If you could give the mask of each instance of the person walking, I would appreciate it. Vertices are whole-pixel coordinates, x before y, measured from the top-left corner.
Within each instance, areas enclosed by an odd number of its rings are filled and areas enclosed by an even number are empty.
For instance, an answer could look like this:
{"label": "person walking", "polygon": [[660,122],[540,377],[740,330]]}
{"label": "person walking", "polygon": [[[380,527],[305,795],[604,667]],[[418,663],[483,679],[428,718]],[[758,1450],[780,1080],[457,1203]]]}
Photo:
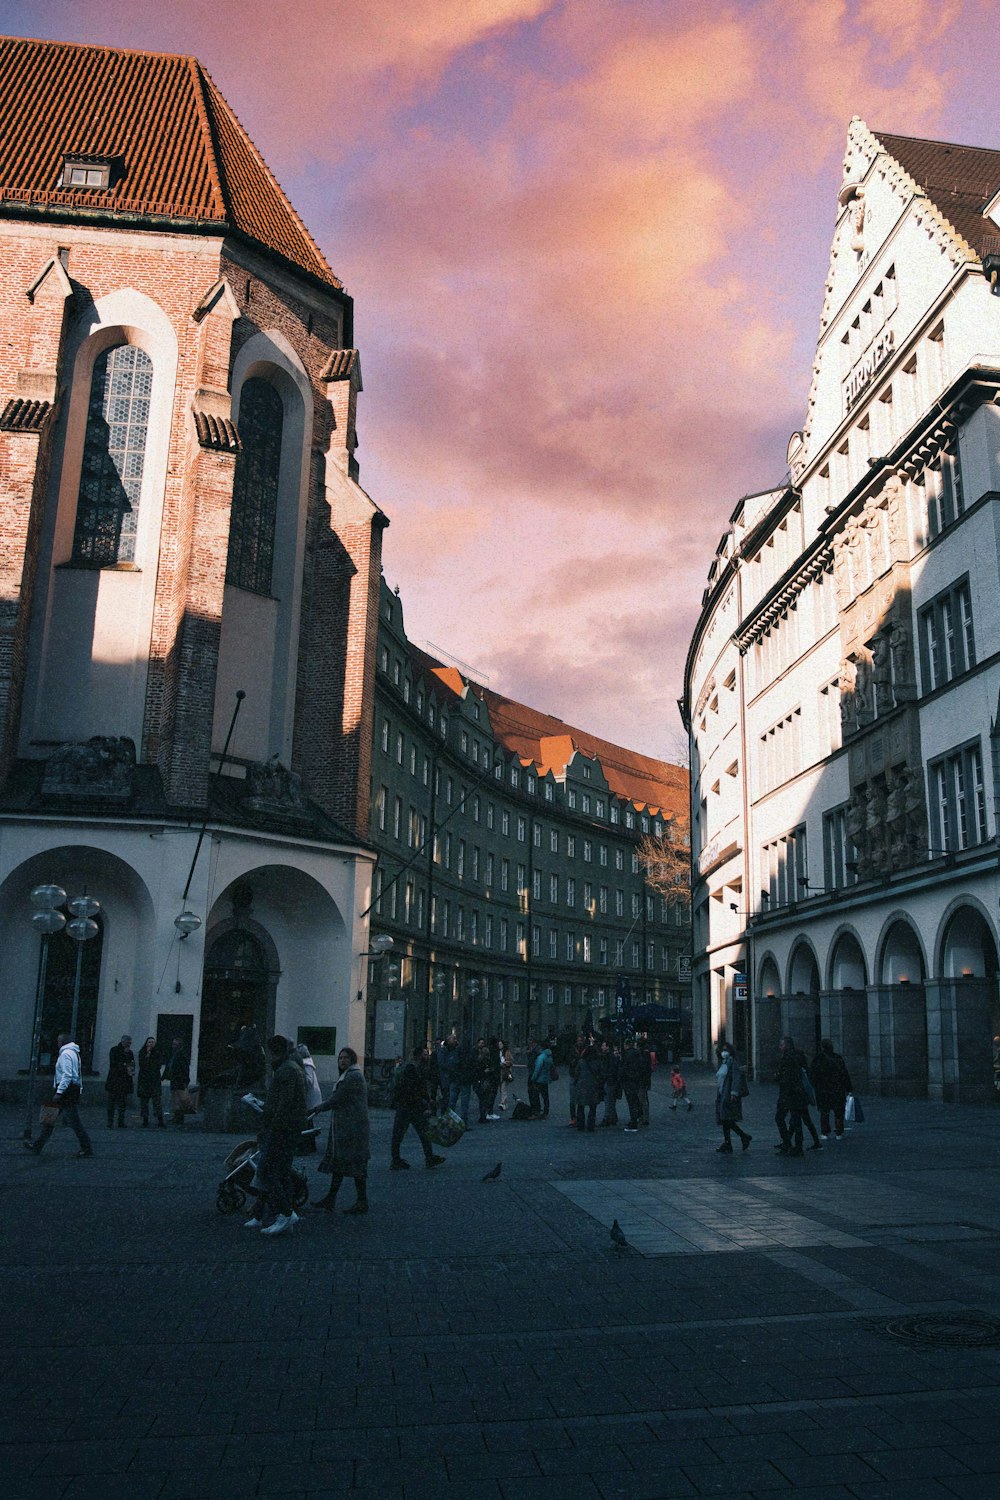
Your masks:
{"label": "person walking", "polygon": [[625,1133],[636,1133],[640,1127],[640,1093],[646,1073],[645,1065],[637,1044],[636,1040],[633,1036],[626,1044],[621,1066],[621,1081],[629,1111],[629,1120],[625,1128]]}
{"label": "person walking", "polygon": [[749,1148],[752,1136],[741,1128],[742,1112],[742,1101],[749,1093],[744,1070],[733,1050],[727,1045],[721,1049],[720,1065],[717,1074],[716,1118],[723,1130],[723,1143],[715,1149],[721,1153],[733,1153],[731,1134],[734,1130],[739,1138],[744,1152]]}
{"label": "person walking", "polygon": [[576,1124],[576,1105],[577,1085],[580,1069],[580,1063],[587,1046],[587,1039],[581,1031],[577,1036],[571,1051],[568,1068],[570,1081],[569,1094],[569,1125],[574,1128]]}
{"label": "person walking", "polygon": [[778,1096],[774,1118],[782,1141],[774,1149],[781,1154],[801,1157],[803,1153],[803,1109],[807,1107],[808,1099],[802,1076],[806,1066],[805,1058],[790,1036],[780,1040],[776,1079],[778,1086]]}
{"label": "person walking", "polygon": [[140,1105],[142,1127],[148,1127],[151,1102],[160,1128],[165,1128],[165,1123],[162,1105],[162,1060],[155,1037],[150,1036],[146,1040],[138,1055],[136,1092]]}
{"label": "person walking", "polygon": [[655,1055],[650,1044],[648,1037],[644,1036],[639,1041],[638,1048],[643,1067],[643,1075],[639,1090],[638,1124],[647,1129],[650,1123],[649,1106],[649,1093],[651,1086]]}
{"label": "person walking", "polygon": [[370,1130],[366,1083],[355,1050],[345,1046],[338,1054],[338,1081],[330,1099],[319,1105],[314,1114],[330,1111],[332,1116],[325,1156],[319,1167],[319,1171],[331,1174],[331,1182],[327,1194],[313,1205],[314,1209],[333,1213],[339,1189],[346,1175],[353,1178],[357,1200],[345,1213],[352,1215],[366,1214],[369,1210],[367,1191],[367,1175],[370,1152]]}
{"label": "person walking", "polygon": [[305,1074],[294,1044],[285,1036],[275,1035],[266,1044],[272,1067],[272,1080],[263,1104],[261,1139],[263,1145],[257,1173],[263,1189],[261,1204],[243,1227],[260,1229],[262,1233],[270,1236],[286,1232],[298,1222],[293,1200],[293,1156],[307,1123]]}
{"label": "person walking", "polygon": [[469,1040],[456,1038],[457,1055],[451,1080],[449,1095],[449,1108],[457,1111],[467,1127],[472,1087],[476,1084],[479,1074],[479,1060],[477,1051]]}
{"label": "person walking", "polygon": [[591,1042],[584,1050],[578,1061],[576,1085],[576,1127],[579,1132],[594,1132],[596,1125],[596,1111],[604,1090],[604,1068],[598,1048]]}
{"label": "person walking", "polygon": [[847,1095],[854,1090],[845,1059],[835,1052],[831,1039],[822,1039],[820,1049],[809,1068],[809,1074],[815,1090],[817,1104],[820,1114],[820,1129],[823,1139],[830,1139],[832,1116],[834,1139],[841,1140],[844,1134],[844,1114]]}
{"label": "person walking", "polygon": [[620,1051],[617,1044],[604,1040],[601,1045],[601,1050],[604,1067],[604,1108],[601,1123],[601,1128],[611,1128],[618,1124],[617,1101],[621,1096],[621,1085],[620,1081],[621,1065]]}
{"label": "person walking", "polygon": [[671,1109],[675,1111],[680,1103],[685,1103],[689,1112],[693,1109],[693,1102],[688,1095],[687,1091],[686,1082],[680,1070],[679,1065],[675,1063],[672,1068],[671,1078],[672,1096]]}
{"label": "person walking", "polygon": [[498,1057],[490,1057],[490,1046],[485,1038],[480,1037],[476,1043],[475,1056],[476,1073],[474,1083],[479,1112],[478,1123],[485,1124],[492,1115],[491,1102],[499,1083],[499,1072]]}
{"label": "person walking", "polygon": [[422,1043],[413,1048],[411,1059],[400,1069],[393,1093],[395,1112],[391,1141],[390,1170],[407,1170],[410,1164],[400,1154],[402,1142],[408,1129],[412,1126],[423,1149],[426,1169],[432,1169],[444,1163],[445,1158],[435,1154],[427,1129],[427,1122],[430,1106],[427,1084],[427,1049]]}
{"label": "person walking", "polygon": [[[93,1157],[92,1143],[80,1119],[78,1106],[82,1093],[82,1073],[79,1047],[65,1031],[57,1036],[58,1053],[54,1073],[54,1089],[51,1105],[59,1110],[60,1118],[66,1121],[75,1133],[80,1148],[76,1154],[80,1159]],[[54,1131],[54,1124],[49,1123],[42,1126],[38,1139],[34,1142],[24,1142],[25,1148],[39,1156]]]}
{"label": "person walking", "polygon": [[107,1122],[109,1130],[114,1127],[116,1115],[118,1128],[125,1129],[125,1112],[127,1101],[134,1090],[135,1060],[130,1036],[123,1035],[120,1042],[111,1048],[109,1056],[109,1070],[105,1085],[107,1096]]}
{"label": "person walking", "polygon": [[174,1037],[171,1044],[171,1052],[164,1067],[163,1079],[170,1085],[172,1121],[175,1126],[183,1127],[185,1112],[180,1096],[187,1091],[190,1077],[190,1063],[182,1041],[179,1037]]}
{"label": "person walking", "polygon": [[543,1118],[548,1118],[550,1103],[549,1091],[555,1068],[552,1050],[547,1043],[539,1048],[529,1075],[528,1087],[529,1091],[529,1107],[533,1115]]}

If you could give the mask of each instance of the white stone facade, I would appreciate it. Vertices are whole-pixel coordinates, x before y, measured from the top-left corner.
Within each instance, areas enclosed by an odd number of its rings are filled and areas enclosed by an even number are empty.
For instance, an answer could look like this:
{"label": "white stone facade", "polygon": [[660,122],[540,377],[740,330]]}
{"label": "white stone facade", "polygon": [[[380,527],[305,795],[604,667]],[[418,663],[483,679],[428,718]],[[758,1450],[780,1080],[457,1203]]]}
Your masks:
{"label": "white stone facade", "polygon": [[[779,488],[740,500],[716,554],[688,658],[683,705],[691,736],[695,1043],[703,1058],[727,1035],[766,1077],[780,1036],[789,1032],[810,1056],[824,1035],[845,1055],[858,1088],[942,1098],[981,1099],[993,1095],[993,1036],[1000,1031],[997,983],[998,852],[996,787],[1000,625],[997,591],[1000,523],[1000,300],[994,288],[989,182],[1000,188],[1000,154],[874,135],[857,119],[851,126],[806,423],[789,443],[787,480]],[[943,195],[934,184],[947,176],[955,191]]]}

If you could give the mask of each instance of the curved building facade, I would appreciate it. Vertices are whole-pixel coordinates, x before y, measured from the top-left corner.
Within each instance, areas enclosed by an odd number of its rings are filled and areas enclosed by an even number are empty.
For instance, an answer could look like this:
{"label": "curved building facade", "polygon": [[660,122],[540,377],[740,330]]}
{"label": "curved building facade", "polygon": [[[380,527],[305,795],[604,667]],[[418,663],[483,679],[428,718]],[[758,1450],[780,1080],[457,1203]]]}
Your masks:
{"label": "curved building facade", "polygon": [[396,1030],[372,1041],[376,1057],[396,1056],[405,1040],[440,1036],[454,1023],[478,1033],[498,1032],[513,1044],[616,1013],[661,1011],[663,1027],[679,1041],[689,1026],[689,903],[666,900],[647,884],[639,850],[644,838],[661,836],[687,802],[687,773],[682,768],[631,752],[505,697],[422,651],[406,639],[401,599],[383,583],[379,622],[371,838],[379,853],[371,918],[373,933],[394,939],[390,956],[372,962],[367,989],[371,1022],[381,1001]]}

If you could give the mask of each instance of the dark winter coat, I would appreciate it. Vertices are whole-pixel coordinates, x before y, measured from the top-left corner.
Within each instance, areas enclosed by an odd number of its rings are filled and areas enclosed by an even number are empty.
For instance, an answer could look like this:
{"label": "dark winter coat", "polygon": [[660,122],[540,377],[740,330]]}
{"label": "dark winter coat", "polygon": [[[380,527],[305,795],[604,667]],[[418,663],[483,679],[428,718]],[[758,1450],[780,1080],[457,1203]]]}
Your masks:
{"label": "dark winter coat", "polygon": [[275,1070],[264,1102],[262,1120],[265,1127],[272,1135],[297,1138],[307,1125],[305,1073],[300,1060],[294,1053],[289,1053]]}
{"label": "dark winter coat", "polygon": [[163,1061],[158,1048],[154,1047],[150,1053],[143,1048],[138,1055],[137,1095],[141,1099],[157,1098],[160,1092]]}
{"label": "dark winter coat", "polygon": [[475,1084],[479,1076],[479,1059],[476,1049],[470,1044],[461,1041],[457,1050],[458,1054],[454,1071],[452,1075],[452,1081],[463,1087]]}
{"label": "dark winter coat", "polygon": [[106,1092],[113,1098],[125,1099],[134,1092],[133,1077],[135,1065],[135,1057],[131,1049],[126,1049],[119,1042],[110,1051],[108,1076],[105,1085]]}
{"label": "dark winter coat", "polygon": [[842,1110],[848,1093],[853,1091],[850,1076],[844,1059],[838,1053],[821,1050],[810,1065],[809,1074],[816,1093],[817,1104],[821,1110]]}
{"label": "dark winter coat", "polygon": [[628,1047],[621,1060],[620,1078],[623,1088],[627,1090],[637,1090],[646,1086],[647,1075],[644,1059],[638,1049],[634,1047]]}
{"label": "dark winter coat", "polygon": [[742,1120],[742,1099],[749,1093],[744,1070],[735,1057],[731,1056],[725,1072],[717,1086],[716,1111],[716,1123],[733,1123]]}
{"label": "dark winter coat", "polygon": [[425,1072],[416,1061],[410,1060],[401,1069],[394,1089],[392,1102],[395,1107],[415,1113],[425,1112],[429,1107],[428,1091]]}
{"label": "dark winter coat", "polygon": [[188,1087],[190,1075],[190,1063],[187,1055],[181,1047],[176,1051],[172,1050],[164,1066],[163,1077],[169,1084],[173,1091],[183,1090]]}
{"label": "dark winter coat", "polygon": [[790,1048],[779,1054],[777,1070],[777,1080],[780,1100],[788,1110],[800,1110],[808,1107],[809,1099],[802,1077],[802,1073],[806,1066],[806,1058],[797,1048]]}
{"label": "dark winter coat", "polygon": [[321,1170],[357,1177],[366,1175],[370,1151],[370,1132],[366,1083],[360,1067],[355,1064],[346,1069],[339,1079],[330,1099],[318,1107],[316,1114],[330,1110],[332,1118],[326,1151]]}
{"label": "dark winter coat", "polygon": [[599,1055],[591,1048],[579,1060],[576,1077],[576,1102],[578,1106],[594,1106],[603,1098],[603,1087],[604,1069]]}

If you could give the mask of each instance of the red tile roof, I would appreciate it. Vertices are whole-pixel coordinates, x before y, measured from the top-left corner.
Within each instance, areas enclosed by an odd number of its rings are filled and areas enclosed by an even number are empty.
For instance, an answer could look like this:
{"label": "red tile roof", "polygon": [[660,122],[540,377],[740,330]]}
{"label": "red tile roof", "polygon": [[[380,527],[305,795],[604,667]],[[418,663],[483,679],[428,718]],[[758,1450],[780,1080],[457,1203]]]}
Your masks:
{"label": "red tile roof", "polygon": [[[599,761],[612,794],[641,806],[656,809],[669,818],[688,816],[689,780],[687,769],[618,746],[470,681],[469,688],[485,703],[494,735],[507,751],[561,777],[575,751]],[[408,641],[406,646],[416,670],[439,692],[443,686],[456,697],[462,696],[466,681],[456,668],[446,666]]]}
{"label": "red tile roof", "polygon": [[939,210],[979,256],[995,249],[999,230],[992,220],[983,216],[983,210],[1000,189],[1000,150],[895,135],[872,130],[873,134],[886,150],[926,193]]}
{"label": "red tile roof", "polygon": [[[191,57],[17,38],[0,38],[0,211],[9,215],[27,209],[45,215],[75,218],[125,216],[142,221],[184,221],[239,234],[336,290],[342,287],[245,130],[206,71]],[[112,160],[119,164],[107,191],[68,189],[61,185],[66,155]]]}
{"label": "red tile roof", "polygon": [[494,733],[506,749],[561,775],[575,751],[599,761],[612,794],[661,811],[668,817],[686,816],[688,807],[688,774],[685,769],[621,747],[487,689],[477,687],[475,691],[485,700]]}

